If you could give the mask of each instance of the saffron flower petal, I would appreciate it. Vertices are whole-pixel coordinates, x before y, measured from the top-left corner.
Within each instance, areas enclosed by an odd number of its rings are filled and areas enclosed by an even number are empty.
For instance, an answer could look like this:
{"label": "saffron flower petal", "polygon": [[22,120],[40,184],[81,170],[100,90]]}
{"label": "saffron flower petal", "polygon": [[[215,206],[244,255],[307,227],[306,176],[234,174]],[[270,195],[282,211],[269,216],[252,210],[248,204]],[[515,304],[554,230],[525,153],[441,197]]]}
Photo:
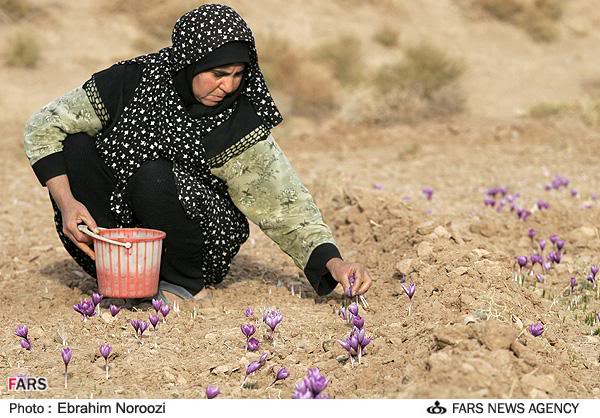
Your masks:
{"label": "saffron flower petal", "polygon": [[157,314],[160,310],[164,303],[162,299],[152,299],[152,305]]}
{"label": "saffron flower petal", "polygon": [[28,333],[28,327],[25,325],[18,325],[15,332],[15,335],[21,338],[27,339]]}
{"label": "saffron flower petal", "polygon": [[61,355],[65,366],[69,366],[68,365],[72,357],[72,350],[68,347],[64,347],[61,351]]}
{"label": "saffron flower petal", "polygon": [[112,303],[109,307],[110,312],[112,316],[113,317],[114,317],[120,312],[121,308],[113,304]]}
{"label": "saffron flower petal", "polygon": [[93,292],[92,297],[92,303],[96,306],[102,301],[103,297],[103,295],[99,293],[95,292]]}
{"label": "saffron flower petal", "polygon": [[107,360],[110,355],[112,351],[112,347],[107,343],[105,343],[101,345],[99,349],[101,355]]}
{"label": "saffron flower petal", "polygon": [[539,323],[529,325],[528,329],[532,336],[537,337],[541,335],[544,331],[544,327],[542,323],[541,322],[537,322]]}
{"label": "saffron flower petal", "polygon": [[22,348],[27,350],[30,351],[31,351],[31,347],[32,347],[31,343],[28,339],[24,338],[20,340],[20,344]]}
{"label": "saffron flower petal", "polygon": [[212,385],[208,385],[205,390],[206,395],[207,399],[212,399],[219,395],[220,393],[220,391],[218,387]]}
{"label": "saffron flower petal", "polygon": [[247,343],[247,347],[248,351],[254,352],[258,350],[260,346],[260,342],[256,338],[252,337],[248,339]]}

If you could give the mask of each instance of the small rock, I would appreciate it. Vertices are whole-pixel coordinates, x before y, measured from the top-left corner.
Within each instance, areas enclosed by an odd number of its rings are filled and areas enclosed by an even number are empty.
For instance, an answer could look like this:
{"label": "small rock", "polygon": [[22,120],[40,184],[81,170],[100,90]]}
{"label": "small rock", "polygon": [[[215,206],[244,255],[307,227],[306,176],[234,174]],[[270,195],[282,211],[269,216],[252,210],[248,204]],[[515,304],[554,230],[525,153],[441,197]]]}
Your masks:
{"label": "small rock", "polygon": [[230,366],[228,365],[220,365],[210,370],[212,374],[218,375],[219,374],[223,374],[227,373],[230,369]]}
{"label": "small rock", "polygon": [[449,273],[449,276],[452,278],[457,278],[467,273],[469,269],[470,268],[466,267],[463,266],[461,267],[456,268]]}
{"label": "small rock", "polygon": [[107,323],[112,323],[115,319],[109,312],[105,311],[106,312],[102,312],[101,317],[102,320]]}
{"label": "small rock", "polygon": [[405,259],[403,260],[398,262],[395,267],[397,271],[401,273],[407,275],[409,274],[414,270],[412,269],[413,259]]}
{"label": "small rock", "polygon": [[491,253],[488,251],[484,249],[479,248],[477,249],[472,250],[472,253],[474,253],[476,257],[480,259],[483,258],[488,258]]}
{"label": "small rock", "polygon": [[176,377],[174,374],[167,370],[168,371],[164,371],[163,374],[164,378],[169,382],[174,382],[176,381]]}
{"label": "small rock", "polygon": [[421,242],[417,247],[417,253],[419,257],[424,258],[428,257],[433,254],[433,247],[431,243],[427,242]]}
{"label": "small rock", "polygon": [[340,355],[336,357],[336,361],[343,364],[347,362],[349,360],[349,356],[347,355]]}
{"label": "small rock", "polygon": [[516,329],[511,326],[495,320],[490,320],[482,323],[478,328],[478,339],[484,346],[490,350],[503,349],[508,349],[516,338],[518,333]]}
{"label": "small rock", "polygon": [[433,232],[435,228],[434,223],[431,221],[427,221],[417,226],[417,233],[421,235],[427,235]]}
{"label": "small rock", "polygon": [[440,225],[435,228],[433,232],[438,238],[443,239],[441,238],[448,239],[449,239],[451,235],[450,234],[444,227]]}
{"label": "small rock", "polygon": [[542,391],[548,394],[552,393],[556,390],[557,386],[554,376],[550,375],[526,375],[521,378],[521,384],[526,385]]}

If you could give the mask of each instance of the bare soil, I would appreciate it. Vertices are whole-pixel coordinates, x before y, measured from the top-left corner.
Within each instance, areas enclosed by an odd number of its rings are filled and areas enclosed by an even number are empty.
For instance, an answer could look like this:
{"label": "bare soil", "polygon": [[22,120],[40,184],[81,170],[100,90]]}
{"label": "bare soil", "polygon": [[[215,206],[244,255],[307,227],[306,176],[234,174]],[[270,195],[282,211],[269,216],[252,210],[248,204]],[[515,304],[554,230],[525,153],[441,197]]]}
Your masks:
{"label": "bare soil", "polygon": [[[120,312],[114,321],[101,314],[84,323],[71,307],[94,290],[97,284],[80,269],[61,246],[54,229],[47,192],[37,182],[22,151],[20,131],[26,117],[67,86],[83,81],[102,63],[109,64],[114,56],[107,54],[90,62],[60,65],[56,84],[54,71],[9,69],[1,75],[2,87],[13,95],[1,98],[3,119],[0,216],[0,370],[4,377],[19,374],[48,377],[50,389],[35,396],[54,398],[201,398],[207,384],[217,385],[227,398],[290,398],[295,382],[304,376],[309,367],[318,367],[331,381],[326,392],[334,398],[546,398],[595,398],[600,396],[600,337],[593,334],[599,325],[585,323],[585,316],[600,311],[600,300],[584,280],[592,264],[598,264],[600,207],[592,195],[600,192],[597,165],[600,146],[600,133],[569,117],[536,122],[514,116],[474,114],[411,126],[346,126],[335,122],[322,126],[303,120],[291,120],[273,133],[313,194],[346,259],[365,263],[376,281],[368,296],[370,309],[363,312],[367,334],[374,338],[362,363],[353,367],[336,341],[345,337],[351,329],[336,313],[342,297],[339,290],[327,298],[319,298],[288,257],[254,225],[225,282],[211,291],[209,300],[196,304],[185,302],[139,344],[128,321],[147,318],[152,309],[148,304]],[[523,287],[514,280],[514,259],[538,249],[526,235],[531,227],[544,239],[555,233],[566,241],[563,260],[538,283],[528,276]],[[518,204],[534,211],[525,223],[507,208],[499,212],[482,204],[487,187],[504,186],[521,194]],[[245,353],[240,324],[247,322],[242,310],[254,307],[261,349],[255,353]],[[284,316],[273,345],[266,340],[259,310],[278,307]],[[247,387],[241,387],[246,365],[267,349],[272,354],[265,367],[249,378]],[[63,335],[73,350],[68,389],[63,389],[63,365],[60,356]],[[29,325],[33,351],[22,350],[13,331],[18,324]],[[106,381],[98,346],[106,341],[114,347],[109,377]],[[568,188],[547,191],[543,188],[558,172],[572,181]],[[411,316],[401,281],[417,283]],[[292,376],[268,389],[278,367],[287,367]],[[545,333],[537,338],[529,334],[526,326],[539,320],[545,324]],[[420,190],[426,186],[435,189],[432,201],[426,200]],[[549,210],[535,210],[539,198],[551,204]],[[113,43],[122,28],[112,20]],[[57,1],[65,14],[82,14]],[[579,284],[569,293],[569,278],[575,276]],[[1,389],[1,398],[20,396]],[[93,47],[110,44],[97,38]],[[577,197],[570,196],[570,188],[578,189]],[[70,32],[61,26],[56,33]]]}

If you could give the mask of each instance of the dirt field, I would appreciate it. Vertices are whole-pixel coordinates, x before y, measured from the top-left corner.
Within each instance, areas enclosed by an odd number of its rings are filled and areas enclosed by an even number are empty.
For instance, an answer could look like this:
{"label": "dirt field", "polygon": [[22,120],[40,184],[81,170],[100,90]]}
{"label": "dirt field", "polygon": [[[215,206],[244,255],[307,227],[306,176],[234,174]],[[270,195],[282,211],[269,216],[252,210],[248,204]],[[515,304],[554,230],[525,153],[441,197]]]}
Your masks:
{"label": "dirt field", "polygon": [[[596,315],[600,310],[600,299],[586,278],[592,265],[599,263],[600,181],[600,132],[576,115],[559,115],[539,121],[516,115],[544,100],[574,100],[584,94],[579,82],[593,75],[592,46],[599,32],[578,36],[561,26],[563,37],[553,46],[536,44],[515,27],[493,21],[471,21],[459,15],[458,2],[441,2],[427,22],[433,39],[442,39],[445,32],[455,33],[466,60],[480,59],[465,76],[468,110],[452,117],[431,119],[415,124],[350,124],[340,118],[325,122],[292,116],[273,133],[308,187],[332,230],[345,259],[365,263],[376,280],[367,295],[371,309],[363,311],[366,333],[374,338],[361,364],[352,366],[336,340],[347,337],[351,328],[336,314],[342,297],[339,291],[329,298],[318,298],[291,260],[254,225],[225,282],[211,291],[211,299],[198,305],[185,303],[139,345],[128,320],[147,319],[151,306],[122,311],[114,320],[97,316],[84,323],[71,306],[92,293],[96,285],[69,257],[55,234],[47,192],[37,183],[21,148],[21,129],[27,117],[52,98],[89,77],[91,73],[132,52],[119,38],[135,39],[140,29],[127,16],[117,15],[97,30],[77,33],[93,20],[102,21],[107,16],[89,13],[95,3],[84,1],[78,10],[62,2],[44,10],[48,49],[35,70],[3,66],[1,76],[2,164],[0,168],[0,317],[0,372],[3,378],[18,374],[48,377],[50,389],[38,396],[53,398],[202,398],[207,384],[217,385],[226,398],[288,398],[309,367],[318,367],[330,381],[325,393],[334,398],[600,398],[600,339]],[[515,257],[539,251],[526,234],[531,227],[547,242],[553,233],[566,240],[561,261],[545,274],[542,284],[527,276],[522,286],[514,280]],[[268,307],[279,308],[284,316],[273,345],[263,339],[264,324],[257,326],[262,348],[255,353],[245,353],[241,330],[246,306],[258,311]],[[486,190],[499,185],[521,194],[516,204],[534,213],[524,222],[506,205],[500,212],[483,204]],[[261,22],[246,2],[232,3],[251,24],[279,29],[281,15]],[[564,16],[565,25],[589,28],[595,16],[583,14],[581,3]],[[59,354],[63,335],[73,350],[68,389],[63,389],[63,365]],[[268,349],[272,354],[266,365],[241,387],[246,365]],[[424,16],[418,2],[407,2],[400,15],[415,28]],[[503,70],[496,65],[497,56],[490,52],[487,60],[479,56],[485,39],[489,45],[499,45],[509,63]],[[113,345],[110,378],[106,381],[98,346],[105,341]],[[29,326],[33,351],[22,350],[13,330],[21,323]],[[417,284],[411,316],[401,284],[403,280]],[[544,190],[557,173],[571,180],[567,188]],[[267,389],[278,367],[287,367],[291,377]],[[382,11],[369,2],[357,10],[367,16],[382,16]],[[526,327],[541,320],[546,327],[541,337],[533,337]],[[554,62],[565,62],[575,54],[581,58],[573,65],[542,71]],[[420,192],[426,186],[435,190],[430,202]],[[434,32],[435,22],[450,18],[450,24]],[[524,50],[534,51],[519,71]],[[536,209],[538,199],[550,203],[547,210]],[[12,29],[6,24],[0,28],[3,41]],[[290,14],[301,9],[297,2],[290,2]],[[310,22],[294,30],[311,32]],[[572,292],[568,283],[572,276],[578,281]],[[1,388],[0,398],[16,396]],[[406,29],[407,37],[417,37],[419,32]],[[63,42],[74,42],[72,49],[59,47]],[[322,12],[340,12],[333,6]]]}

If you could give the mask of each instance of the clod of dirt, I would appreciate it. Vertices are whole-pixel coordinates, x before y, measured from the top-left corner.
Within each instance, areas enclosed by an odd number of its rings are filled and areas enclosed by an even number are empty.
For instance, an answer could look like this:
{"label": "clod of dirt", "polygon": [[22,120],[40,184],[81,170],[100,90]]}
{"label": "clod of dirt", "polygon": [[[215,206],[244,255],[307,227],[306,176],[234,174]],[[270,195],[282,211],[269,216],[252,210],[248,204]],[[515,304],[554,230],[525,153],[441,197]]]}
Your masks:
{"label": "clod of dirt", "polygon": [[490,320],[477,324],[475,327],[477,333],[477,337],[481,344],[490,350],[503,349],[509,349],[511,345],[516,339],[518,332],[513,326],[494,320]]}

